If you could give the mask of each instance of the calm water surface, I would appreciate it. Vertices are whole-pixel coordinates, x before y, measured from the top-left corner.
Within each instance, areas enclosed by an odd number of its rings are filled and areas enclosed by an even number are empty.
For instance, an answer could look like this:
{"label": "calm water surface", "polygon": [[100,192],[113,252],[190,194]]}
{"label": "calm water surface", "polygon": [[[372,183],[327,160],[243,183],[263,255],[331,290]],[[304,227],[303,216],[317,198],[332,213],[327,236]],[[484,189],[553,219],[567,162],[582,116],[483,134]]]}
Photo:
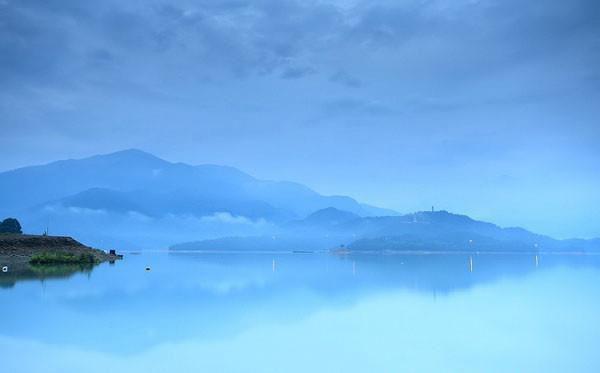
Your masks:
{"label": "calm water surface", "polygon": [[0,292],[0,371],[11,372],[361,372],[600,372],[600,257],[543,255],[536,260],[532,255],[473,255],[472,268],[467,255],[380,256],[376,255],[334,256],[326,254],[189,254],[145,253],[127,256],[121,263],[100,265],[90,272],[77,273],[67,278],[26,279],[13,282],[4,279]]}

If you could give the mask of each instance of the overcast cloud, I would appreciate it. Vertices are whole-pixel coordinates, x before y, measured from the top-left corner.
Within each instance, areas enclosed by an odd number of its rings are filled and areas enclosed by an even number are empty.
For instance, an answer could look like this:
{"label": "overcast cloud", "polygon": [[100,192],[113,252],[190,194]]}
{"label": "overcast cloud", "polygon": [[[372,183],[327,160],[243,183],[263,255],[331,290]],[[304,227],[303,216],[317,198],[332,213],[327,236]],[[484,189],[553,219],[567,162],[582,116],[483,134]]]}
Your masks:
{"label": "overcast cloud", "polygon": [[136,147],[177,162],[228,164],[262,178],[297,180],[325,194],[346,194],[367,202],[407,212],[435,206],[508,225],[518,225],[557,236],[600,236],[600,13],[600,2],[588,0],[557,1],[476,0],[382,1],[154,1],[0,0],[0,170],[71,157],[78,157]]}

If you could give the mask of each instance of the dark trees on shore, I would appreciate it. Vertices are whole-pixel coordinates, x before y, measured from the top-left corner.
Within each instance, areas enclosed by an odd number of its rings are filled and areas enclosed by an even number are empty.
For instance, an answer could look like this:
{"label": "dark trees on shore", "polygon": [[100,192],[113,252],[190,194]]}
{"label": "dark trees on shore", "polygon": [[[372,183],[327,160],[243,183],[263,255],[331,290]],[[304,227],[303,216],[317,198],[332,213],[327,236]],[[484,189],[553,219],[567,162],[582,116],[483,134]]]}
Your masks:
{"label": "dark trees on shore", "polygon": [[0,234],[5,233],[11,233],[22,234],[22,229],[20,224],[18,220],[13,218],[8,218],[0,222]]}

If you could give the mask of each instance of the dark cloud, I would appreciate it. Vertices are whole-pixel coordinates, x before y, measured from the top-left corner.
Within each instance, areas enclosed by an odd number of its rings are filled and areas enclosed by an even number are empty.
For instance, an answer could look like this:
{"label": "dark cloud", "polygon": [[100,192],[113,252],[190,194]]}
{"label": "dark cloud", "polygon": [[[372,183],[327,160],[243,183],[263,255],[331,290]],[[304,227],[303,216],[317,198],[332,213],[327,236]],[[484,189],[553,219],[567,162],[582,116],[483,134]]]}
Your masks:
{"label": "dark cloud", "polygon": [[329,80],[332,82],[341,84],[345,86],[353,88],[357,88],[361,86],[362,85],[361,81],[357,78],[341,70],[336,72],[332,75],[331,76]]}
{"label": "dark cloud", "polygon": [[298,79],[306,76],[309,75],[315,74],[317,72],[315,70],[309,67],[288,67],[282,72],[281,77],[285,79]]}
{"label": "dark cloud", "polygon": [[[391,84],[399,101],[425,108],[445,110],[471,104],[475,101],[498,102],[517,97],[543,97],[574,89],[597,92],[600,60],[600,5],[592,0],[519,2],[515,0],[457,1],[356,2],[352,5],[337,2],[280,0],[274,1],[179,1],[143,3],[24,0],[5,1],[0,6],[0,78],[4,84],[0,88],[7,95],[29,95],[25,90],[47,89],[68,90],[75,95],[92,85],[104,90],[118,82],[126,86],[136,86],[138,91],[193,94],[197,86],[210,81],[271,76],[286,79],[301,79],[311,75],[325,83],[332,82],[346,88],[359,88],[388,86],[387,91],[369,91],[370,101],[381,102]],[[464,95],[466,89],[472,90],[473,95]]]}
{"label": "dark cloud", "polygon": [[330,101],[323,104],[323,112],[329,116],[385,116],[394,114],[394,110],[388,106],[380,102],[354,98],[344,98]]}
{"label": "dark cloud", "polygon": [[[282,1],[185,2],[123,4],[118,2],[40,1],[6,2],[2,7],[1,71],[5,77],[19,74],[24,78],[42,79],[64,70],[64,64],[76,69],[85,57],[101,49],[112,55],[114,64],[141,58],[159,68],[165,63],[180,68],[231,72],[238,76],[270,74],[278,70],[283,78],[306,76],[311,69],[300,66],[318,66],[318,70],[330,70],[330,80],[353,88],[361,85],[361,79],[351,76],[335,63],[341,58],[354,58],[343,63],[371,70],[374,63],[367,57],[372,54],[396,63],[398,76],[408,78],[416,73],[441,78],[476,76],[526,60],[559,55],[578,49],[580,62],[590,69],[591,64],[598,61],[599,6],[593,1],[545,2],[487,1],[446,3],[439,1],[412,1],[388,4],[364,3],[347,9],[320,2]],[[89,71],[74,71],[83,75]]]}

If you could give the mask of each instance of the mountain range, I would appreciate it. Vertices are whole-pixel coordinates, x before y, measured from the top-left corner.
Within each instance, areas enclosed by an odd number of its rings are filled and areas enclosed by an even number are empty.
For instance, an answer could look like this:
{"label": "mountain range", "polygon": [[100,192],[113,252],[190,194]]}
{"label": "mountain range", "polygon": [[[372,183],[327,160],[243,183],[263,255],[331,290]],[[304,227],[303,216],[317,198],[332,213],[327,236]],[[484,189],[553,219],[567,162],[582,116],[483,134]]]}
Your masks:
{"label": "mountain range", "polygon": [[600,240],[557,240],[518,228],[506,228],[444,211],[428,211],[402,215],[392,210],[367,205],[345,196],[324,196],[301,184],[291,182],[260,180],[232,167],[209,165],[194,166],[182,163],[172,163],[140,150],[127,150],[75,160],[65,160],[0,173],[0,217],[18,217],[26,233],[40,233],[48,230],[52,234],[73,236],[88,245],[102,248],[115,247],[127,249],[164,248],[178,242],[190,242],[172,247],[176,249],[263,250],[324,250],[341,245],[356,251],[418,250],[423,251],[534,251],[538,250],[585,251],[600,249]]}
{"label": "mountain range", "polygon": [[26,229],[42,231],[48,226],[53,231],[63,234],[76,234],[88,244],[121,244],[147,246],[147,240],[153,246],[171,243],[172,238],[218,236],[225,233],[256,233],[287,221],[302,218],[316,210],[333,207],[361,216],[394,215],[395,211],[370,206],[344,196],[324,196],[301,184],[291,182],[260,180],[232,167],[209,165],[194,166],[182,163],[172,163],[145,152],[133,149],[76,160],[65,160],[0,173],[0,216],[17,216],[24,221]]}
{"label": "mountain range", "polygon": [[503,228],[491,223],[476,220],[464,215],[453,214],[446,211],[425,211],[396,216],[362,217],[352,213],[329,207],[315,212],[304,219],[289,222],[280,226],[274,235],[266,236],[244,237],[229,237],[183,243],[173,246],[171,250],[229,250],[233,251],[254,250],[322,251],[327,250],[342,250],[346,252],[525,252],[600,252],[600,240],[583,240],[579,239],[557,240],[550,237],[533,233],[521,228]]}

